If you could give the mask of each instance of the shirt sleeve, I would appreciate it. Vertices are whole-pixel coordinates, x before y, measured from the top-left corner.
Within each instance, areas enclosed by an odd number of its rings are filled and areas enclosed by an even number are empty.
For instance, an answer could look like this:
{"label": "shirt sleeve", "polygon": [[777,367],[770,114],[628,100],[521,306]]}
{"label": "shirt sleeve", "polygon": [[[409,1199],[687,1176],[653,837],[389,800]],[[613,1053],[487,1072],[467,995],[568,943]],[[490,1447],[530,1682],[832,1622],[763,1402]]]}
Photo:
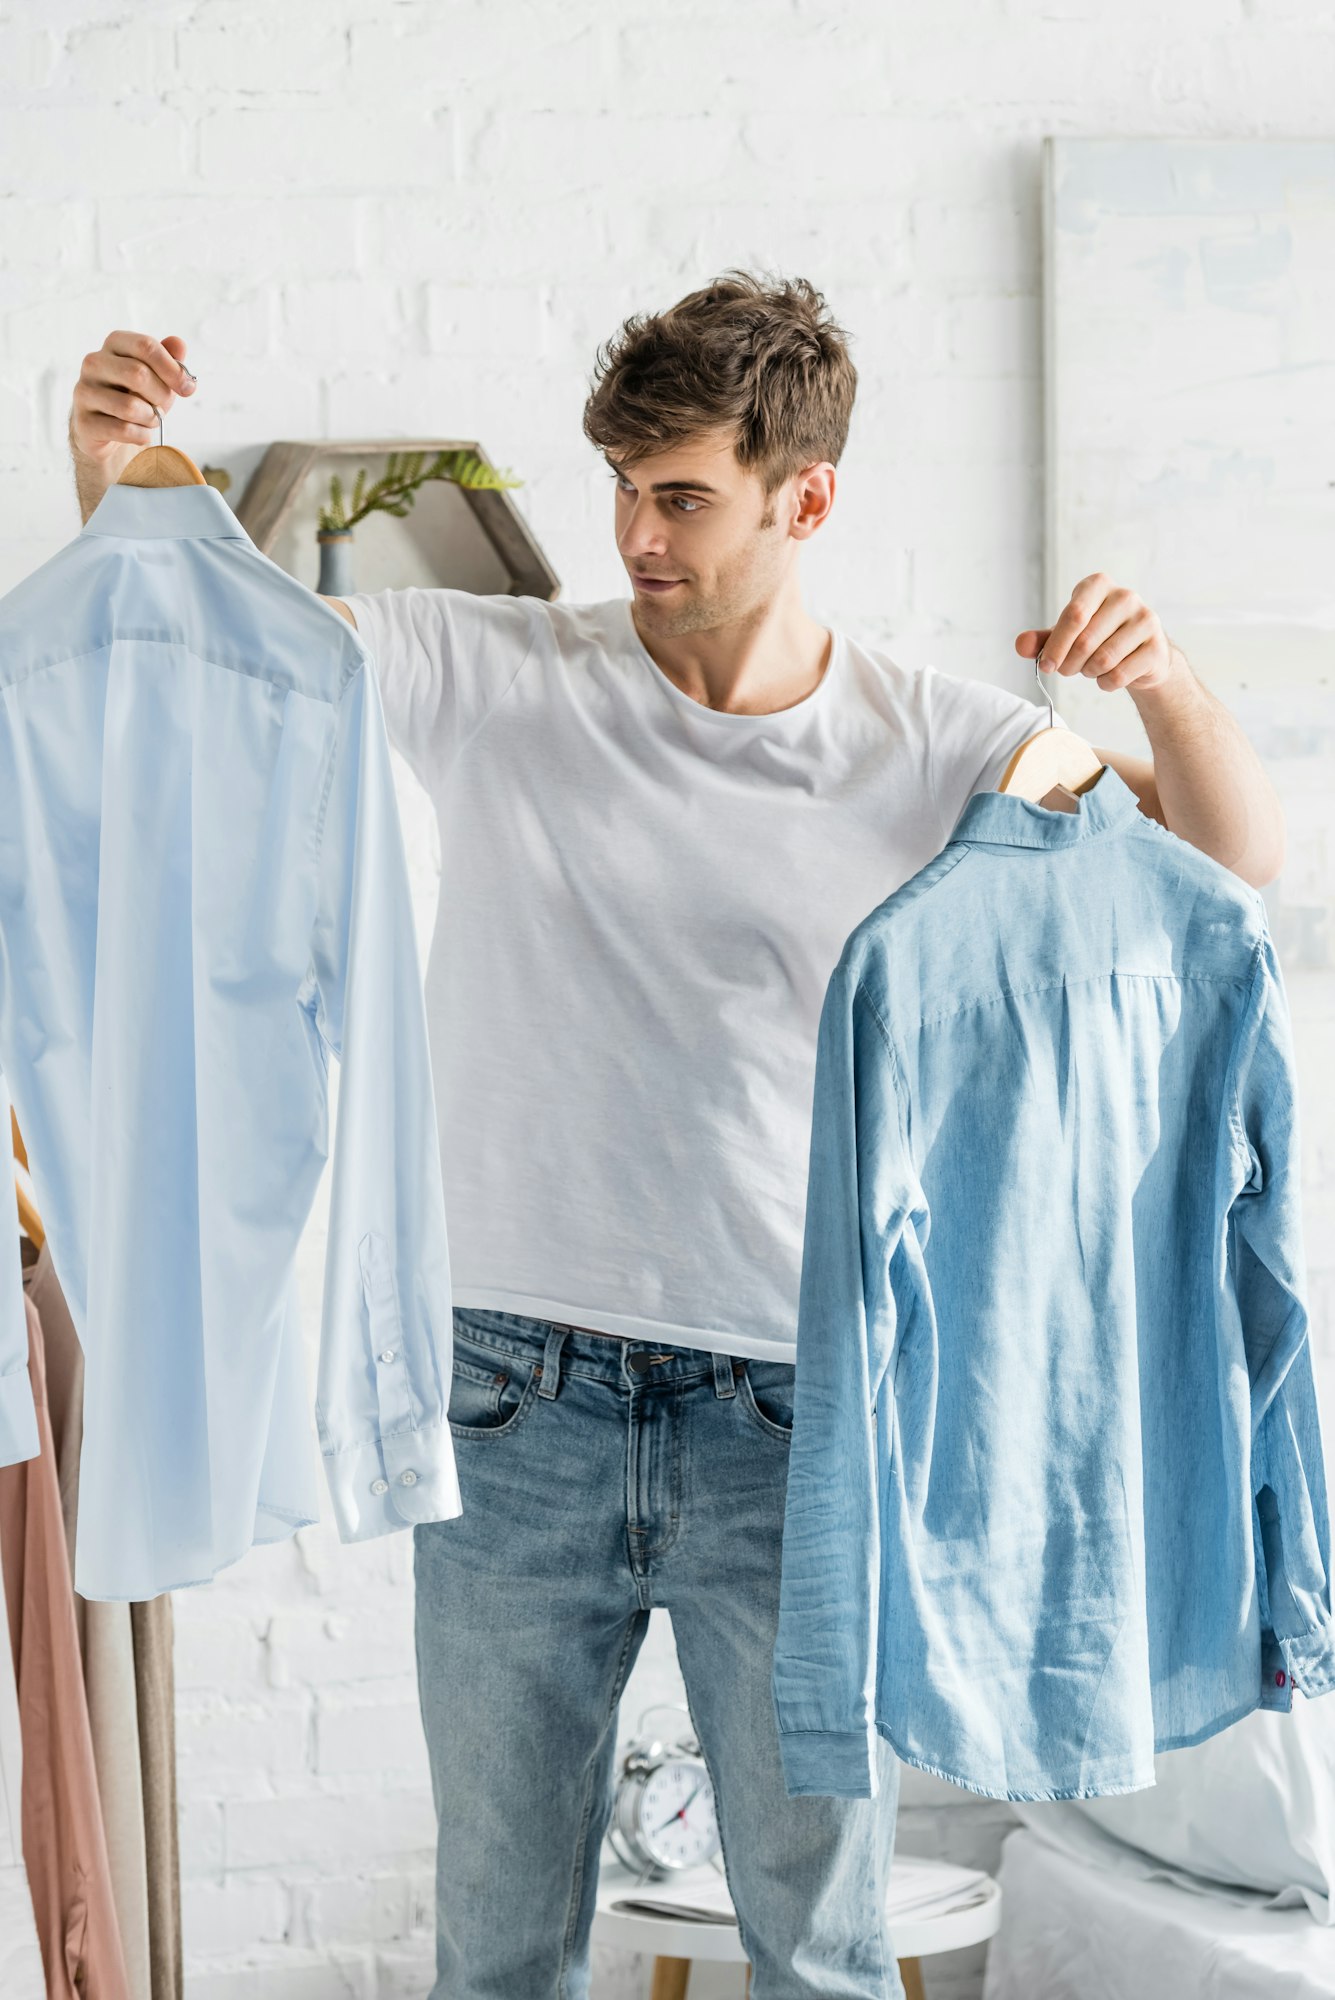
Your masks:
{"label": "shirt sleeve", "polygon": [[441,1167],[425,1013],[407,871],[376,674],[368,662],[356,670],[341,698],[321,841],[319,902],[309,972],[301,994],[322,1040],[340,1066],[316,1408],[318,1432],[340,1537],[359,1540],[462,1512],[447,1412],[452,1365],[452,1304]]}
{"label": "shirt sleeve", "polygon": [[417,779],[430,791],[443,779],[457,755],[504,697],[532,650],[541,610],[539,599],[414,586],[346,596],[361,635],[376,662],[390,744],[406,758]]}
{"label": "shirt sleeve", "polygon": [[[35,1408],[29,1374],[29,1344],[20,1252],[17,1202],[10,1169],[10,1195],[0,1203],[0,1467],[36,1458],[40,1451]],[[10,1103],[3,1075],[0,1071],[0,1146],[7,1161],[11,1155]]]}
{"label": "shirt sleeve", "polygon": [[890,1046],[866,995],[842,962],[829,983],[819,1023],[794,1387],[794,1413],[781,1558],[780,1609],[772,1682],[786,1792],[849,1798],[876,1797],[875,1709],[880,1581],[879,1437],[892,1434],[893,1412],[887,1382],[900,1328],[891,1266],[916,1255],[915,1230],[923,1218],[912,1193],[906,1129]]}
{"label": "shirt sleeve", "polygon": [[1260,941],[1248,1005],[1239,1033],[1239,1063],[1234,1115],[1242,1181],[1229,1213],[1230,1260],[1251,1392],[1253,1525],[1262,1634],[1262,1707],[1289,1709],[1294,1685],[1309,1697],[1335,1688],[1335,1620],[1332,1616],[1331,1549],[1324,1457],[1311,1356],[1304,1281],[1299,1144],[1290,1016],[1279,963],[1267,930]]}

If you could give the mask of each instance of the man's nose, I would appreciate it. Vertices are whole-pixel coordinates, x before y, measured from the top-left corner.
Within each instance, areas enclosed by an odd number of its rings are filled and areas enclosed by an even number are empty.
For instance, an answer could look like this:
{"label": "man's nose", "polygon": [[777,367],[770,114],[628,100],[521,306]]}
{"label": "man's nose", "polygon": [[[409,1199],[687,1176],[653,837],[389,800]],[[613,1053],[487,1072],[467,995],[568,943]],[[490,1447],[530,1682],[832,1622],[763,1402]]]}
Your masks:
{"label": "man's nose", "polygon": [[624,523],[619,538],[619,546],[624,556],[631,558],[638,556],[660,555],[666,550],[667,540],[661,521],[654,512],[637,507],[631,510],[629,517]]}

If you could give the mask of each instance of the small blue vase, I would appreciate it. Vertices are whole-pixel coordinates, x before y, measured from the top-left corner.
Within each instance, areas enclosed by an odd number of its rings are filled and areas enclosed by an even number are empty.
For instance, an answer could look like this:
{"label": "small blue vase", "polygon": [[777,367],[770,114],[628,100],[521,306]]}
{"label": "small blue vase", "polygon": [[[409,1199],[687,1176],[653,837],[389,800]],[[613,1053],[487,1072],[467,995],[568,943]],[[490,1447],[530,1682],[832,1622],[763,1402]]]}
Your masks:
{"label": "small blue vase", "polygon": [[352,567],[352,529],[331,532],[319,531],[316,538],[320,553],[318,581],[316,587],[318,594],[325,596],[343,597],[355,590]]}

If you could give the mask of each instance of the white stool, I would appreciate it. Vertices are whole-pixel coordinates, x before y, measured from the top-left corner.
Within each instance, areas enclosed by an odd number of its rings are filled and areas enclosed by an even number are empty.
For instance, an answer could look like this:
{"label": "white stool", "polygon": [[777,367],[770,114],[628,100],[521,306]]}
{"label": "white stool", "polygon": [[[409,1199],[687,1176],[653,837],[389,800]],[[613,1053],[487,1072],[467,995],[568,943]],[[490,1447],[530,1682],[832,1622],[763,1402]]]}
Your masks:
{"label": "white stool", "polygon": [[[634,1892],[639,1878],[610,1856],[602,1861],[591,1942],[655,1957],[651,2000],[686,2000],[692,1960],[747,1964],[737,1926],[612,1910],[612,1900]],[[961,1911],[897,1919],[892,1926],[899,1968],[908,2000],[925,2000],[919,1959],[981,1942],[995,1934],[1000,1924],[1001,1892],[997,1883],[989,1877],[984,1898]],[[694,1880],[719,1880],[718,1871],[711,1866],[674,1874],[672,1881],[686,1887]],[[914,1857],[896,1855],[892,1869],[899,1882],[914,1865]],[[667,1884],[643,1884],[645,1894]],[[750,1992],[749,1963],[745,1991]]]}

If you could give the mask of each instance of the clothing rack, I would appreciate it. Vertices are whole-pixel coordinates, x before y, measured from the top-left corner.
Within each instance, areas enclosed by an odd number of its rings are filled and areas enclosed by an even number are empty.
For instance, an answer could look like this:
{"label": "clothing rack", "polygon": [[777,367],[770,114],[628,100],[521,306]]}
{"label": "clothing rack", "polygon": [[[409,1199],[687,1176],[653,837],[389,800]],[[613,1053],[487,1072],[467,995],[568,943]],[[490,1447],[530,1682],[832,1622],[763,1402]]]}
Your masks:
{"label": "clothing rack", "polygon": [[[142,1603],[83,1600],[73,1587],[78,1461],[82,1438],[83,1357],[34,1200],[26,1145],[11,1106],[11,1128],[29,1355],[40,1446],[38,1457],[0,1468],[0,1723],[0,1809],[8,1802],[8,1840],[0,1838],[0,1877],[7,1953],[0,1952],[0,1984],[18,2000],[65,1988],[71,1949],[76,1953],[81,1986],[110,2000],[183,2000],[176,1787],[172,1604],[168,1595]],[[25,1650],[51,1668],[38,1686],[22,1669]]]}

